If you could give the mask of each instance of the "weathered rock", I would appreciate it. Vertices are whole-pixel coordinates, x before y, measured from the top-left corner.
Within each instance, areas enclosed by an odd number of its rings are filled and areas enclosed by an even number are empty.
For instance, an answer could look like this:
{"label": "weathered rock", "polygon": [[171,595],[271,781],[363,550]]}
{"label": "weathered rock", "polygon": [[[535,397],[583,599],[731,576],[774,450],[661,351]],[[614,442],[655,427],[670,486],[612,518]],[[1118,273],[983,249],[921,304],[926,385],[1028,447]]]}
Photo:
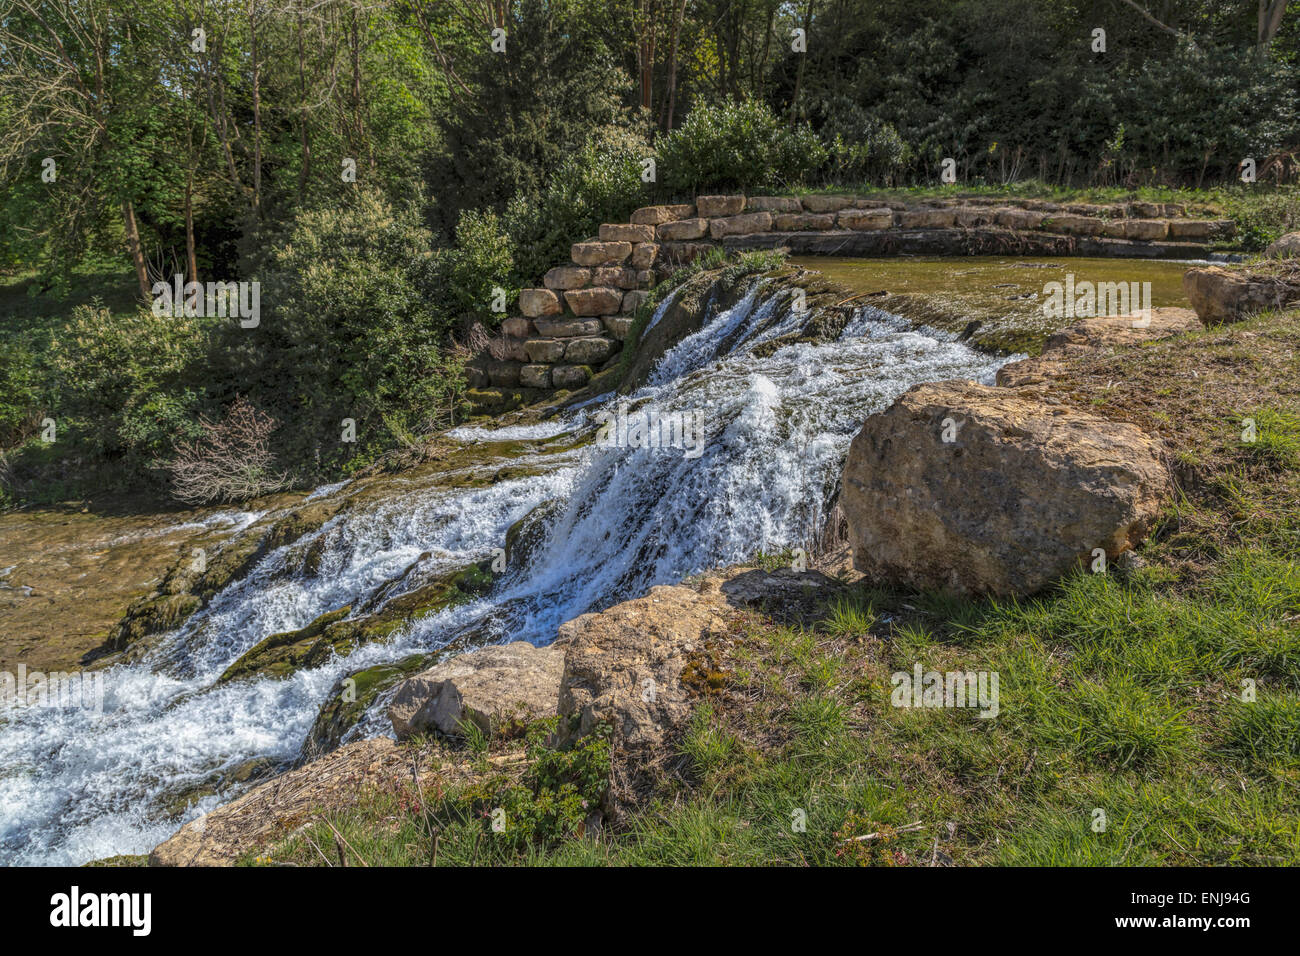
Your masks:
{"label": "weathered rock", "polygon": [[1047,217],[1047,213],[1034,210],[1014,208],[997,209],[994,219],[995,224],[1007,228],[1018,230],[1030,230],[1039,228]]}
{"label": "weathered rock", "polygon": [[1178,240],[1207,240],[1231,236],[1235,228],[1235,224],[1230,220],[1195,220],[1173,219],[1169,221],[1169,237]]}
{"label": "weathered rock", "polygon": [[1106,227],[1106,221],[1098,218],[1069,215],[1054,216],[1044,220],[1043,228],[1049,231],[1071,235],[1092,236],[1099,236],[1103,234]]}
{"label": "weathered rock", "polygon": [[694,206],[686,204],[663,205],[644,207],[638,209],[633,212],[630,218],[631,223],[658,226],[670,222],[691,217],[694,212]]}
{"label": "weathered rock", "polygon": [[835,213],[853,205],[852,197],[825,195],[806,195],[800,198],[804,209],[812,213]]}
{"label": "weathered rock", "polygon": [[779,231],[826,231],[834,228],[834,214],[795,213],[783,214],[774,216],[774,228]]}
{"label": "weathered rock", "polygon": [[1201,329],[1203,325],[1193,310],[1175,307],[1152,308],[1148,317],[1137,313],[1120,316],[1107,316],[1086,318],[1049,336],[1043,351],[1071,347],[1129,346],[1145,341],[1167,337]]}
{"label": "weathered rock", "polygon": [[1121,219],[1108,221],[1103,231],[1105,235],[1120,238],[1143,241],[1161,240],[1168,237],[1170,225],[1168,221],[1161,219],[1140,219]]}
{"label": "weathered rock", "polygon": [[642,242],[634,246],[631,257],[631,266],[638,271],[647,270],[653,266],[659,249],[658,244],[653,242]]}
{"label": "weathered rock", "polygon": [[899,224],[901,228],[907,229],[920,228],[924,229],[937,228],[953,228],[956,223],[954,210],[950,208],[919,208],[905,210],[899,214]]}
{"label": "weathered rock", "polygon": [[614,267],[601,267],[593,270],[593,286],[622,289],[632,289],[637,287],[639,279],[638,270],[628,267],[616,266]]}
{"label": "weathered rock", "polygon": [[994,208],[971,206],[959,206],[952,209],[955,225],[961,228],[981,228],[994,225],[999,211]]}
{"label": "weathered rock", "polygon": [[565,653],[555,647],[537,648],[525,641],[486,647],[448,659],[398,685],[387,712],[399,741],[415,733],[437,731],[450,735],[462,734],[465,720],[471,722],[488,735],[534,719],[555,716]]}
{"label": "weathered rock", "polygon": [[582,266],[595,266],[613,263],[621,263],[631,255],[631,243],[625,241],[609,242],[594,241],[576,243],[571,246],[571,259]]}
{"label": "weathered rock", "polygon": [[698,196],[695,203],[697,216],[707,219],[735,216],[744,212],[746,201],[744,195],[716,195],[714,196]]}
{"label": "weathered rock", "polygon": [[355,801],[367,781],[396,777],[404,771],[409,780],[409,762],[392,740],[381,738],[347,744],[320,759],[261,784],[235,800],[187,824],[151,852],[148,863],[153,866],[230,866],[242,856],[284,837],[304,820],[327,805],[336,810]]}
{"label": "weathered rock", "polygon": [[1300,258],[1300,232],[1291,232],[1280,237],[1268,246],[1265,253],[1267,257],[1276,259],[1293,258]]}
{"label": "weathered rock", "polygon": [[658,238],[663,241],[677,241],[698,239],[704,237],[708,231],[708,220],[703,218],[693,218],[665,223],[657,227]]}
{"label": "weathered rock", "polygon": [[729,235],[747,235],[759,232],[770,231],[772,224],[772,215],[768,212],[763,211],[732,216],[725,218],[715,218],[710,221],[710,234],[713,239],[717,240]]}
{"label": "weathered rock", "polygon": [[[869,417],[850,447],[843,475],[841,505],[847,518],[856,567],[869,576],[921,589],[939,589],[968,594],[1023,595],[1040,590],[1102,549],[1111,559],[1142,540],[1170,487],[1158,442],[1131,425],[1109,421],[1066,406],[1049,404],[1037,395],[957,381],[913,386],[887,410]],[[945,428],[954,441],[943,442]]]}
{"label": "weathered rock", "polygon": [[[535,338],[528,340],[525,344],[530,363],[544,363],[549,364],[562,360],[565,350],[565,339],[549,339]],[[521,368],[521,384],[530,385],[532,383],[523,381],[523,372]]]}
{"label": "weathered rock", "polygon": [[559,290],[566,290],[580,288],[590,283],[591,272],[589,268],[574,266],[558,266],[548,270],[542,282],[548,289]]}
{"label": "weathered rock", "polygon": [[798,214],[802,212],[802,205],[798,198],[791,197],[748,197],[744,211],[751,212],[790,213]]}
{"label": "weathered rock", "polygon": [[655,238],[655,229],[653,225],[632,223],[630,224],[602,224],[599,228],[599,238],[603,241],[624,241],[632,243],[652,242]]}
{"label": "weathered rock", "polygon": [[567,339],[564,354],[564,361],[574,365],[599,365],[619,350],[619,341],[611,337],[596,336]]}
{"label": "weathered rock", "polygon": [[634,315],[638,308],[649,298],[650,292],[643,290],[633,290],[625,293],[623,299],[620,312],[629,315]]}
{"label": "weathered rock", "polygon": [[555,389],[568,389],[579,388],[586,385],[592,375],[591,369],[585,365],[555,365],[552,370],[552,381]]}
{"label": "weathered rock", "polygon": [[514,386],[520,384],[519,376],[520,362],[509,360],[491,361],[486,368],[490,383],[494,386]]}
{"label": "weathered rock", "polygon": [[518,305],[521,312],[526,316],[533,318],[555,314],[561,312],[561,306],[559,298],[553,290],[544,289],[522,289],[519,293]]}
{"label": "weathered rock", "polygon": [[893,225],[893,212],[888,209],[843,209],[837,215],[837,224],[840,228],[858,231],[872,231],[886,229]]}
{"label": "weathered rock", "polygon": [[710,242],[666,242],[660,244],[660,253],[658,259],[658,264],[661,271],[671,271],[672,267],[682,265],[704,256],[717,247]]}
{"label": "weathered rock", "polygon": [[503,336],[497,340],[502,358],[512,362],[524,363],[528,361],[528,356],[524,346],[527,339],[510,336]]}
{"label": "weathered rock", "polygon": [[620,341],[626,340],[635,318],[630,315],[619,315],[617,316],[607,316],[602,319],[606,329],[612,337]]}
{"label": "weathered rock", "polygon": [[[526,364],[521,369],[521,385],[532,388],[551,389],[551,369],[549,364]],[[563,354],[563,343],[560,341],[560,358]]]}
{"label": "weathered rock", "polygon": [[1278,277],[1250,273],[1217,266],[1189,269],[1183,276],[1184,291],[1203,323],[1210,325],[1239,321],[1250,314],[1268,309],[1281,308],[1300,298],[1300,288]]}
{"label": "weathered rock", "polygon": [[1048,338],[1041,355],[1004,365],[997,372],[996,382],[1000,387],[1017,388],[1048,386],[1066,374],[1065,359],[1073,352],[1103,347],[1125,347],[1202,329],[1203,325],[1194,311],[1175,307],[1153,308],[1148,316],[1133,314],[1121,316],[1088,318],[1055,333]]}
{"label": "weathered rock", "polygon": [[560,318],[552,319],[538,318],[535,322],[539,336],[546,337],[564,338],[578,336],[599,334],[603,327],[598,318]]}
{"label": "weathered rock", "polygon": [[690,689],[681,681],[692,654],[701,650],[706,637],[725,629],[724,603],[715,596],[707,596],[682,586],[658,586],[643,597],[618,604],[602,612],[584,614],[562,625],[553,647],[563,649],[564,661],[558,706],[562,719],[556,741],[561,747],[592,732],[600,722],[609,722],[613,732],[611,799],[616,806],[632,800],[640,782],[663,760],[675,756],[672,740],[682,732],[691,716]]}
{"label": "weathered rock", "polygon": [[300,758],[302,762],[316,759],[340,746],[344,737],[362,720],[366,711],[379,695],[405,678],[427,668],[438,654],[414,654],[394,663],[377,665],[350,673],[335,683],[326,701],[321,707],[304,744]]}
{"label": "weathered rock", "polygon": [[503,320],[501,327],[503,333],[506,337],[525,339],[534,334],[535,328],[529,318],[519,317],[510,317]]}
{"label": "weathered rock", "polygon": [[566,291],[564,294],[567,305],[574,314],[583,317],[611,314],[618,311],[622,300],[622,293],[618,288],[604,287],[594,287],[583,289]]}

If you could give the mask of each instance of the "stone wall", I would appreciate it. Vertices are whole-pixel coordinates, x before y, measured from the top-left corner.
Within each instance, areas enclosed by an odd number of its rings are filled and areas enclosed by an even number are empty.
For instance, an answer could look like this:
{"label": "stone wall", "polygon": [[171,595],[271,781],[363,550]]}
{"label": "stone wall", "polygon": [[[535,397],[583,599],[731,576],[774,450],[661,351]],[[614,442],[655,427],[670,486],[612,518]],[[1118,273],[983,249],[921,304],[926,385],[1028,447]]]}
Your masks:
{"label": "stone wall", "polygon": [[698,196],[694,204],[646,206],[633,212],[628,223],[600,225],[599,236],[571,245],[571,261],[548,270],[539,288],[520,290],[517,315],[506,319],[492,352],[470,364],[471,397],[490,406],[511,390],[520,400],[549,391],[583,388],[597,373],[617,363],[638,307],[656,282],[714,247],[735,251],[781,247],[797,254],[881,256],[905,253],[932,255],[1000,254],[1204,258],[1209,242],[1232,234],[1232,221],[1191,218],[1179,203],[1132,202],[1094,205],[978,197],[909,203],[828,195],[793,197]]}

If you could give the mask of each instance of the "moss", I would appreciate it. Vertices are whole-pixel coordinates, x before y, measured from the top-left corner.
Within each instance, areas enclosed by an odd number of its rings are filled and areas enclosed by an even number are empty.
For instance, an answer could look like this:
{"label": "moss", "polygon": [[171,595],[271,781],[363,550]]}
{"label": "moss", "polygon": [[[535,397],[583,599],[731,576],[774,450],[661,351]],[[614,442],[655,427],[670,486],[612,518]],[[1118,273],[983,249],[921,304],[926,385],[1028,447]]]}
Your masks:
{"label": "moss", "polygon": [[145,867],[149,865],[149,854],[140,855],[119,855],[90,861],[82,865],[85,867]]}
{"label": "moss", "polygon": [[354,727],[379,695],[406,677],[432,666],[442,653],[412,655],[394,663],[378,665],[353,672],[337,682],[332,689],[329,697],[320,709],[304,744],[302,755],[302,761],[314,759],[337,748],[348,731]]}
{"label": "moss", "polygon": [[351,611],[350,606],[345,606],[321,615],[305,627],[298,630],[273,634],[262,640],[229,666],[218,680],[218,684],[251,676],[274,677],[286,676],[301,666],[313,646],[328,626],[345,618]]}

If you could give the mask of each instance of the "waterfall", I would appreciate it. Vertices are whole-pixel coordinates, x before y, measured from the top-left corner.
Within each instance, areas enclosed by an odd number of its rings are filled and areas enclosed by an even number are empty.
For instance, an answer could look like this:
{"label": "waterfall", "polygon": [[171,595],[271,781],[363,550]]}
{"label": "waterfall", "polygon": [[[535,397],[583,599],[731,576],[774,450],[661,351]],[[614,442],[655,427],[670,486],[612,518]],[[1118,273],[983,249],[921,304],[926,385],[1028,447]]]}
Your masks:
{"label": "waterfall", "polygon": [[[187,820],[231,797],[205,796],[176,817],[167,797],[254,757],[292,761],[335,680],[360,668],[440,647],[471,628],[487,641],[549,642],[563,621],[698,572],[811,541],[851,439],[865,418],[917,382],[965,377],[989,383],[1004,359],[977,352],[946,334],[918,328],[876,309],[860,309],[836,341],[777,343],[803,326],[807,316],[791,311],[791,295],[759,280],[734,307],[720,312],[665,354],[644,387],[631,396],[603,396],[557,421],[505,429],[459,428],[446,437],[463,442],[593,437],[603,419],[690,423],[699,441],[697,456],[678,448],[590,441],[554,454],[541,450],[518,460],[530,474],[482,488],[398,480],[388,497],[347,507],[303,541],[320,545],[319,573],[307,577],[289,561],[290,545],[272,552],[140,661],[106,670],[103,714],[73,708],[11,707],[0,711],[0,861],[11,864],[75,864],[115,854],[146,852]],[[428,552],[433,568],[451,570],[493,555],[511,526],[546,503],[544,526],[529,554],[501,573],[486,596],[418,619],[389,639],[284,678],[215,684],[224,669],[269,633],[301,628],[323,613],[359,601]],[[382,697],[353,734],[376,735],[387,731]],[[315,498],[350,495],[349,483],[318,488]]]}

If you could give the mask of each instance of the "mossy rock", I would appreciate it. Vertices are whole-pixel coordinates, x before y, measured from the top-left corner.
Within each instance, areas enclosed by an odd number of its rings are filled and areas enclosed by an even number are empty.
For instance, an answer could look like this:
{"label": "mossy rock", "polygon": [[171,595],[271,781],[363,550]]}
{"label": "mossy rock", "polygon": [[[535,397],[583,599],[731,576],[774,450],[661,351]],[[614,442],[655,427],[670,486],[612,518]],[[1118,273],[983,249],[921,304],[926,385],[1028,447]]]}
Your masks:
{"label": "mossy rock", "polygon": [[334,655],[345,655],[366,644],[384,639],[409,622],[468,600],[486,591],[491,585],[490,560],[440,576],[430,583],[390,598],[376,612],[349,620],[351,605],[322,614],[302,629],[270,635],[239,658],[222,674],[217,683],[253,677],[280,679],[300,669],[322,666]]}
{"label": "mossy rock", "polygon": [[430,666],[442,655],[438,653],[412,655],[390,664],[377,665],[354,672],[336,682],[327,699],[320,709],[303,746],[300,763],[310,761],[337,748],[346,734],[359,722],[378,695],[403,679]]}
{"label": "mossy rock", "polygon": [[163,633],[179,627],[202,603],[198,596],[188,593],[168,593],[160,594],[156,592],[133,603],[124,616],[110,633],[107,643],[115,650],[122,650],[149,636]]}
{"label": "mossy rock", "polygon": [[506,534],[505,545],[507,567],[516,568],[526,566],[532,554],[544,539],[548,518],[557,510],[558,502],[553,500],[541,503],[511,525]]}
{"label": "mossy rock", "polygon": [[306,535],[320,529],[324,524],[338,513],[343,503],[342,499],[324,498],[303,505],[276,521],[265,537],[265,550],[270,551],[294,542]]}
{"label": "mossy rock", "polygon": [[195,803],[205,797],[220,795],[232,787],[245,785],[274,776],[284,768],[283,762],[263,756],[246,759],[228,770],[219,770],[210,774],[203,780],[180,788],[163,797],[162,808],[169,818],[179,817]]}
{"label": "mossy rock", "polygon": [[266,677],[285,677],[299,668],[313,646],[329,625],[344,619],[351,611],[350,606],[345,606],[320,615],[303,629],[273,634],[258,643],[228,667],[218,680],[218,684],[253,676]]}

